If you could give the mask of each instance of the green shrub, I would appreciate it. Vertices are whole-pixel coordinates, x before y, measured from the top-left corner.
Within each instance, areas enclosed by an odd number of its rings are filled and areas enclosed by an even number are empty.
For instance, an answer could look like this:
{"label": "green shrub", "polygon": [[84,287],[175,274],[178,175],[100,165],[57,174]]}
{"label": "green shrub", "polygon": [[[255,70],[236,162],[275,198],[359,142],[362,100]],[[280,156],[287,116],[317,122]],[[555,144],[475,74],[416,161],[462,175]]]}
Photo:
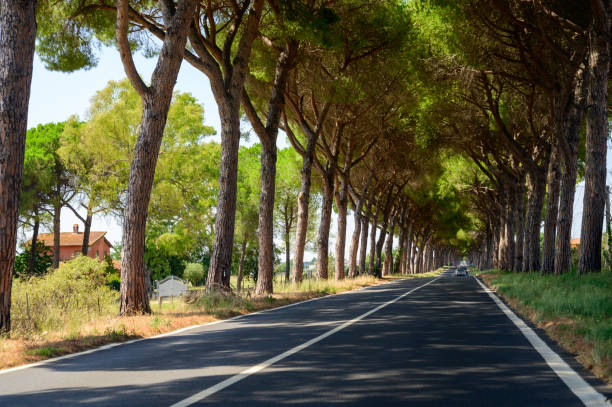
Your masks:
{"label": "green shrub", "polygon": [[[49,247],[45,246],[43,242],[38,241],[36,245],[36,251],[34,265],[33,275],[43,275],[52,267],[52,252]],[[19,277],[25,277],[29,276],[29,269],[28,271],[31,250],[31,246],[27,246],[23,252],[16,256],[14,266],[15,275]]]}
{"label": "green shrub", "polygon": [[95,316],[102,315],[115,315],[117,311],[117,305],[118,293],[109,289],[104,272],[105,265],[97,260],[84,256],[80,256],[72,260],[61,264],[58,269],[41,277],[17,278],[13,281],[11,314],[13,331],[17,333],[32,333],[62,328],[71,329],[86,322]]}
{"label": "green shrub", "polygon": [[188,263],[185,269],[182,277],[189,281],[194,286],[199,284],[203,282],[204,276],[204,269],[202,264],[196,263]]}

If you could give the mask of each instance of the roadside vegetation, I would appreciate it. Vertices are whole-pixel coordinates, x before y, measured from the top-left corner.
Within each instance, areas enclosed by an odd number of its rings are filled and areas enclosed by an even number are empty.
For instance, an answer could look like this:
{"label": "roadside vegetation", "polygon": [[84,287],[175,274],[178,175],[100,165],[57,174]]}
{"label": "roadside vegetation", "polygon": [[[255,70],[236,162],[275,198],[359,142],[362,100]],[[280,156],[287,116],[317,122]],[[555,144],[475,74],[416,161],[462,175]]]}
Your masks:
{"label": "roadside vegetation", "polygon": [[574,271],[558,276],[533,273],[514,273],[495,270],[481,272],[475,272],[493,288],[521,314],[546,331],[548,335],[571,353],[577,355],[577,359],[587,368],[606,381],[612,384],[612,295],[612,272],[593,273],[585,275],[580,275]]}

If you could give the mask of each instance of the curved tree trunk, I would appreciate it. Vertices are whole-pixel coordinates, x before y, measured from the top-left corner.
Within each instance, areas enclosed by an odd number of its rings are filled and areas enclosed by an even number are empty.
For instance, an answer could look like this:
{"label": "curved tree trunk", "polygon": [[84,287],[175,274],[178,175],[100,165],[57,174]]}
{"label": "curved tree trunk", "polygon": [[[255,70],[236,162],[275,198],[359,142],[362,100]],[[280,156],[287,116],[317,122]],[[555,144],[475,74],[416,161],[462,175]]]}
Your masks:
{"label": "curved tree trunk", "polygon": [[601,271],[601,253],[602,233],[605,202],[607,138],[608,134],[606,109],[608,100],[608,75],[610,64],[610,17],[608,13],[608,9],[602,0],[592,1],[601,5],[600,9],[593,10],[594,22],[589,32],[588,81],[588,102],[586,133],[586,160],[584,196],[580,248],[580,257],[578,267],[579,273]]}
{"label": "curved tree trunk", "polygon": [[18,207],[24,158],[25,143],[36,31],[36,0],[1,0],[0,8],[0,115],[3,119],[0,123],[0,326],[0,332],[9,332],[11,327],[10,318],[11,292],[17,235]]}
{"label": "curved tree trunk", "polygon": [[354,217],[354,223],[355,225],[351,240],[349,251],[349,259],[348,274],[348,278],[355,278],[357,274],[357,257],[359,246],[359,241],[361,233],[362,223],[362,215],[355,208]]}
{"label": "curved tree trunk", "polygon": [[554,272],[555,243],[556,229],[556,224],[558,215],[558,211],[560,187],[560,180],[561,176],[560,172],[559,159],[557,148],[552,153],[548,171],[547,197],[546,204],[546,211],[544,227],[544,232],[542,248],[542,265],[541,272],[544,274],[550,274]]}
{"label": "curved tree trunk", "polygon": [[86,256],[88,255],[89,243],[91,228],[93,214],[90,208],[89,209],[88,207],[87,216],[84,223],[83,240],[82,245],[82,255]]}
{"label": "curved tree trunk", "polygon": [[133,61],[128,38],[129,6],[127,0],[117,0],[117,24],[116,33],[122,61],[127,75],[132,85],[140,95],[143,109],[140,126],[130,170],[124,213],[121,263],[120,316],[151,313],[148,296],[144,260],[145,232],[149,200],[154,178],[155,168],[160,148],[175,82],[182,62],[188,31],[196,5],[196,0],[186,0],[177,4],[173,11],[164,8],[163,16],[167,27],[160,55],[151,78],[151,84],[148,88],[139,76]]}

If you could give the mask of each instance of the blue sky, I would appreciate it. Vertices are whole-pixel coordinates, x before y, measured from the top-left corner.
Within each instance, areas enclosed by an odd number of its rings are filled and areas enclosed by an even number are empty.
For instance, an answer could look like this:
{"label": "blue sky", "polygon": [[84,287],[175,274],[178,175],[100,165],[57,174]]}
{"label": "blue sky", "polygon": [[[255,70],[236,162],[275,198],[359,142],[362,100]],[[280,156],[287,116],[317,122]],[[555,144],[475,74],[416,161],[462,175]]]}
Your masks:
{"label": "blue sky", "polygon": [[[47,71],[37,56],[35,59],[29,110],[28,127],[32,127],[43,123],[63,121],[75,114],[84,117],[89,105],[90,99],[111,80],[122,80],[125,76],[118,52],[113,48],[101,48],[99,62],[96,68],[69,73],[64,73]],[[216,104],[211,93],[208,78],[184,61],[179,74],[175,90],[191,93],[204,107],[206,124],[212,126],[219,132],[220,124]],[[99,217],[94,219],[92,230],[108,231],[108,238],[113,243],[121,241],[121,228],[116,219]],[[583,195],[583,185],[579,184],[576,191],[572,237],[579,237]],[[144,80],[148,82],[155,63],[155,59],[147,59],[139,55],[135,55],[135,62]],[[71,231],[73,223],[81,223],[69,210],[64,210],[62,214],[61,231]],[[352,217],[349,216],[348,237],[352,232],[353,226]],[[279,137],[279,147],[287,146],[286,139]],[[608,156],[608,168],[611,168],[612,158],[609,147]],[[332,240],[329,247],[334,248],[333,237],[336,225],[332,225]],[[251,137],[251,144],[257,138]],[[611,184],[609,176],[607,184]]]}

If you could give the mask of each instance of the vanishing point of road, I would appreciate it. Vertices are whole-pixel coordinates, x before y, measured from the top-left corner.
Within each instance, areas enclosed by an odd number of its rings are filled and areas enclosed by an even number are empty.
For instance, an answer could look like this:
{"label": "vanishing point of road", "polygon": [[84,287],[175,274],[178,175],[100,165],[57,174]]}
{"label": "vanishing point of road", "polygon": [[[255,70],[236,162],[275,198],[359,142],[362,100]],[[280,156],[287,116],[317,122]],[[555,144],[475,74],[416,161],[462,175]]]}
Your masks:
{"label": "vanishing point of road", "polygon": [[474,277],[456,277],[451,270],[439,277],[406,279],[184,330],[154,338],[141,340],[36,364],[32,366],[0,371],[0,406],[185,406],[192,405],[247,406],[481,406],[607,406],[608,388],[590,376],[571,358],[519,319]]}

